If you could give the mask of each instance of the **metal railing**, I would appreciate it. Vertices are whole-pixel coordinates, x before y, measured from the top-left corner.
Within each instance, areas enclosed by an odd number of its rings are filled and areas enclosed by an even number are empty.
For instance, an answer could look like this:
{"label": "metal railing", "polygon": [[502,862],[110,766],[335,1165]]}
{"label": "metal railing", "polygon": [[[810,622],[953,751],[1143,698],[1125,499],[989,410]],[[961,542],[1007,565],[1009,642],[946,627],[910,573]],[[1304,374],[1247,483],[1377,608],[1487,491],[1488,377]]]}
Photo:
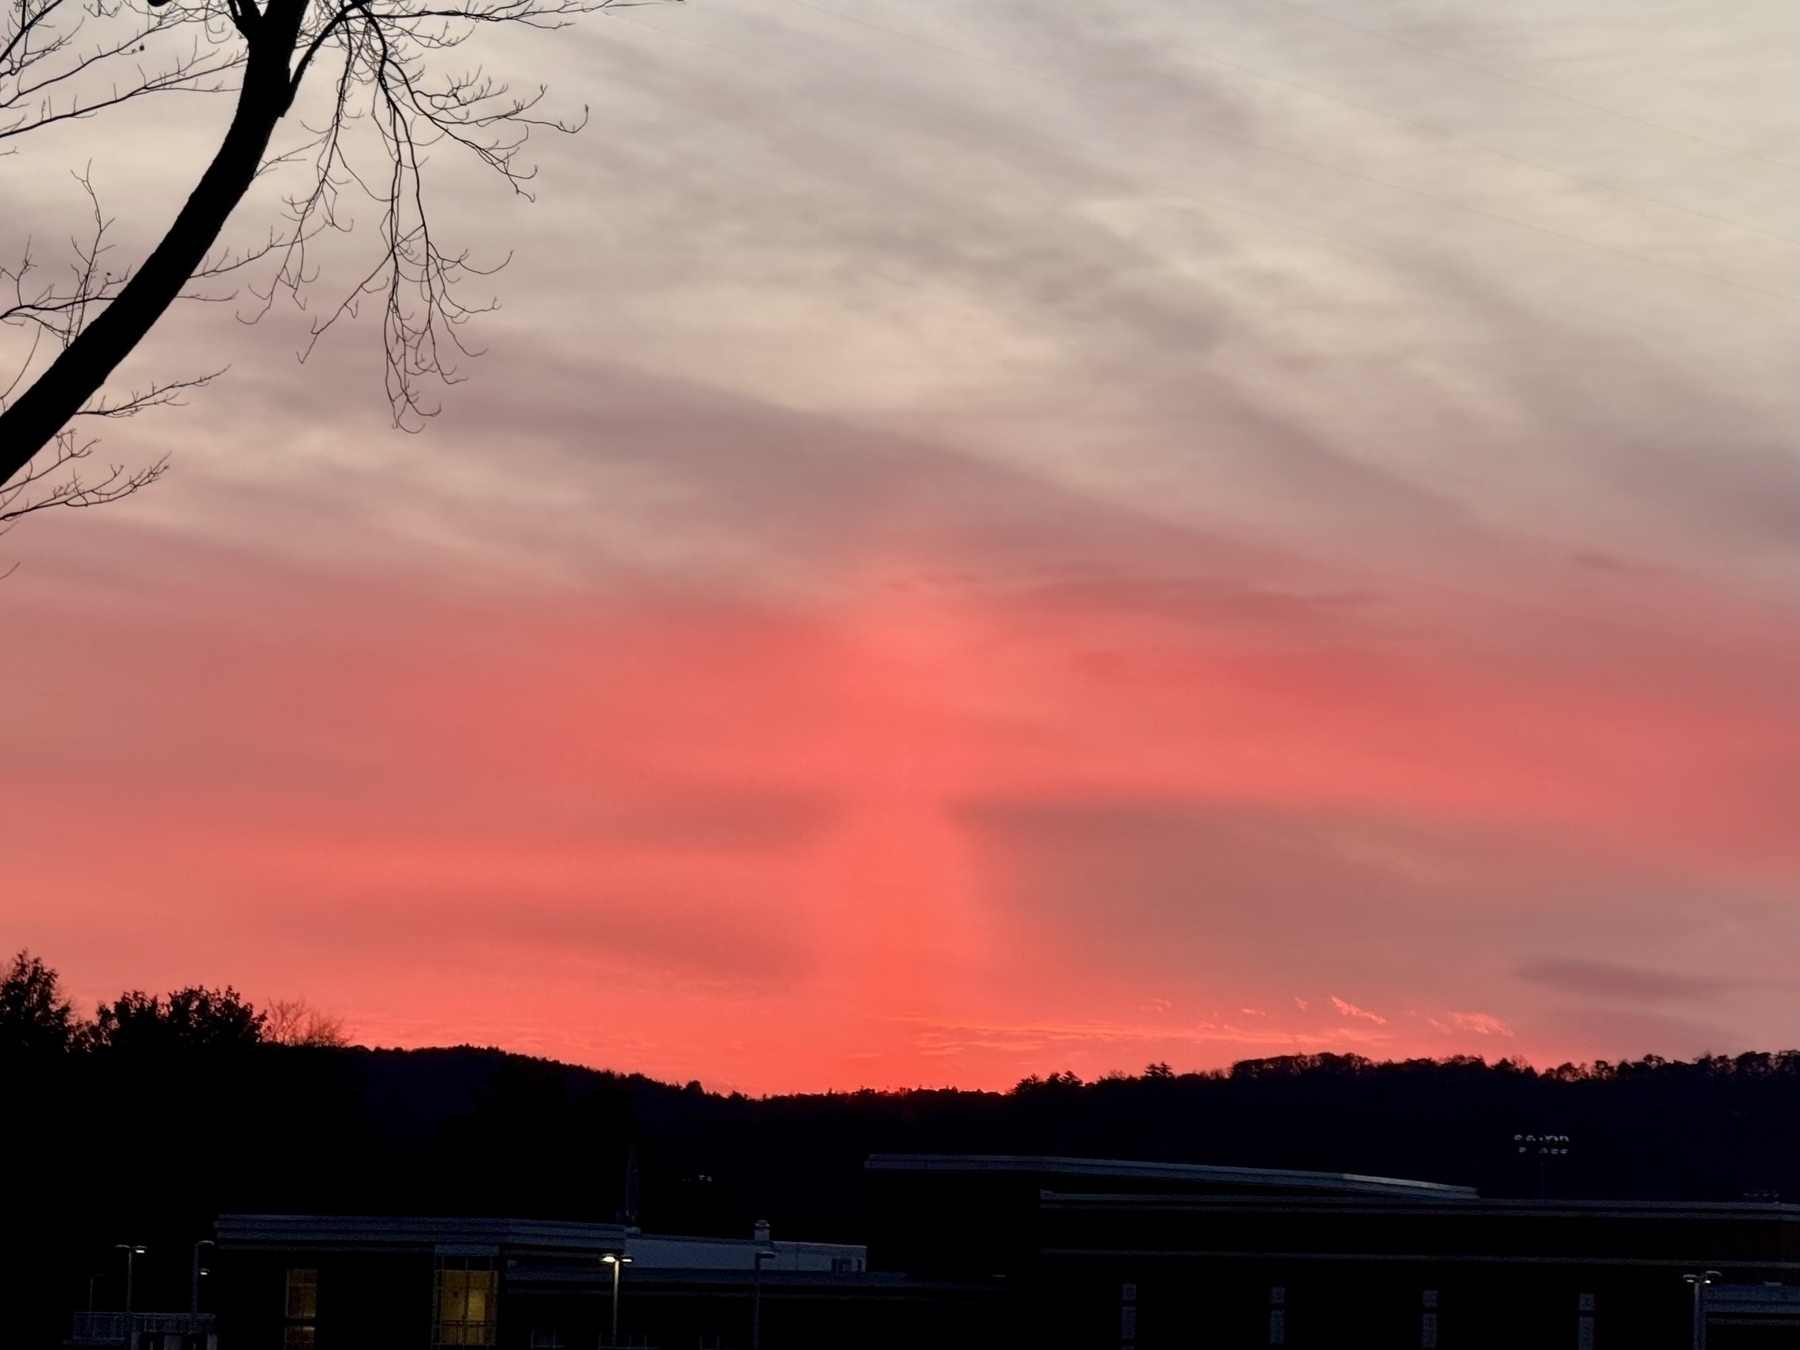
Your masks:
{"label": "metal railing", "polygon": [[214,1315],[210,1313],[198,1314],[163,1312],[83,1311],[74,1313],[71,1344],[101,1346],[130,1346],[141,1336],[164,1334],[191,1335],[209,1335],[213,1330]]}

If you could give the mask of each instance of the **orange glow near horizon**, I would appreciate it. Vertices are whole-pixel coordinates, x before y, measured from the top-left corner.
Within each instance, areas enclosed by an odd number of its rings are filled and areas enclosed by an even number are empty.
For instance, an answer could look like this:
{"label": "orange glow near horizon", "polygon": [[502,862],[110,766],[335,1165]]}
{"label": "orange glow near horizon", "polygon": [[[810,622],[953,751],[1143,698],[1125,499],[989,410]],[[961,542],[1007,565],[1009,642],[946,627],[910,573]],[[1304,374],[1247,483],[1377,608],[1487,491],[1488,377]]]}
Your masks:
{"label": "orange glow near horizon", "polygon": [[[15,755],[0,800],[29,843],[11,863],[28,937],[91,1000],[125,986],[228,981],[261,998],[298,995],[345,1015],[368,1044],[482,1043],[749,1090],[930,1084],[1005,1085],[1029,1072],[1213,1066],[1250,1055],[1330,1048],[1385,1055],[1473,1052],[1551,1059],[1620,1051],[1518,977],[1575,945],[1598,970],[1657,959],[1630,949],[1645,938],[1681,933],[1684,921],[1653,889],[1736,892],[1738,906],[1780,906],[1794,868],[1787,637],[1781,624],[1672,608],[1637,615],[1640,640],[1705,623],[1711,672],[1651,660],[1623,622],[1584,649],[1496,667],[1477,653],[1336,615],[1268,622],[1148,613],[930,583],[888,559],[843,604],[797,610],[723,601],[460,598],[275,571],[239,575],[264,617],[248,632],[219,613],[25,611],[14,630],[63,660],[36,668],[38,701],[77,698],[85,717],[56,736],[58,775]],[[135,693],[101,695],[118,668],[136,671]]]}
{"label": "orange glow near horizon", "polygon": [[[463,52],[583,132],[533,137],[531,202],[447,143],[428,168],[434,240],[471,262],[467,359],[419,436],[388,426],[379,303],[310,334],[381,256],[369,211],[307,253],[311,307],[210,304],[174,308],[121,370],[111,394],[232,367],[173,406],[105,422],[96,464],[170,465],[154,488],[102,511],[43,513],[0,535],[0,948],[40,953],[87,1007],[124,989],[231,983],[254,1000],[304,997],[375,1045],[482,1044],[744,1091],[1009,1083],[1314,1050],[1565,1060],[1779,1048],[1800,1024],[1799,459],[1795,458],[1793,5],[1553,8],[1434,3],[1046,5],[712,0],[597,13],[556,35],[484,32]],[[94,191],[120,207],[107,265],[134,266],[215,145],[221,104],[184,97],[8,141],[0,253],[63,276],[47,242],[89,237]],[[310,151],[263,175],[219,244],[254,259]],[[299,105],[276,151],[296,151],[312,115]],[[0,348],[19,356],[33,331],[0,325]]]}

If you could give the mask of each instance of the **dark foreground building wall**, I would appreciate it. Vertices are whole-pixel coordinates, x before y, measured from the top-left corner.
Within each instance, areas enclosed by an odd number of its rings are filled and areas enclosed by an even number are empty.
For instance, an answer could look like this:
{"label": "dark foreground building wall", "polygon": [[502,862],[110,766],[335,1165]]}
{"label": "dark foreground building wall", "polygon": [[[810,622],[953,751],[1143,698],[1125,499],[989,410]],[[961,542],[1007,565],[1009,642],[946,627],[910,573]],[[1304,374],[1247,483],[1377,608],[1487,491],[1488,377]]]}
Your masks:
{"label": "dark foreground building wall", "polygon": [[621,1281],[619,1343],[673,1350],[749,1350],[752,1306],[760,1286],[764,1350],[1257,1350],[1268,1345],[1326,1350],[1689,1350],[1692,1274],[1710,1271],[1709,1350],[1800,1350],[1800,1206],[1484,1200],[1468,1188],[1339,1174],[1035,1157],[880,1156],[868,1160],[870,1246],[649,1236],[619,1225],[527,1220],[226,1215],[218,1221],[212,1297],[220,1350],[590,1350],[611,1340],[613,1257],[630,1256]]}
{"label": "dark foreground building wall", "polygon": [[890,1156],[871,1158],[871,1264],[948,1278],[995,1279],[1004,1287],[1009,1343],[1072,1350],[1241,1350],[1274,1345],[1320,1350],[1426,1346],[1446,1350],[1689,1350],[1693,1296],[1682,1275],[1712,1271],[1709,1350],[1800,1346],[1800,1207],[1783,1205],[1485,1201],[1468,1189],[1371,1177],[1046,1158]]}
{"label": "dark foreground building wall", "polygon": [[586,1350],[612,1343],[614,1268],[605,1258],[629,1257],[619,1276],[618,1344],[677,1350],[743,1350],[750,1345],[753,1310],[760,1298],[762,1343],[769,1350],[845,1350],[849,1347],[992,1346],[988,1290],[949,1280],[917,1280],[867,1270],[864,1248],[843,1244],[649,1236],[620,1225],[504,1219],[225,1215],[218,1220],[215,1291],[218,1350]]}

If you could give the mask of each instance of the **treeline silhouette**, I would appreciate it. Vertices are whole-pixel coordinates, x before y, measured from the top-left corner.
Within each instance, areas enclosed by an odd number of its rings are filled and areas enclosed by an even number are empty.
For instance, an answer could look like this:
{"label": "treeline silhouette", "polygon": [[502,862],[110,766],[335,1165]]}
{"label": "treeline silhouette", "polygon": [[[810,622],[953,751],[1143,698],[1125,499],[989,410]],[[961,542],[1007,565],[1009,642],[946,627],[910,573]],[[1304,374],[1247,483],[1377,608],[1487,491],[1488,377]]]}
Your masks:
{"label": "treeline silhouette", "polygon": [[[294,1009],[278,1020],[227,988],[124,995],[84,1022],[61,996],[54,971],[21,952],[0,985],[0,1155],[8,1160],[0,1267],[22,1345],[60,1343],[71,1308],[120,1306],[122,1271],[113,1243],[141,1242],[137,1306],[185,1307],[191,1246],[219,1212],[453,1213],[615,1219],[625,1202],[626,1158],[635,1152],[641,1177],[640,1224],[651,1231],[746,1235],[754,1218],[770,1218],[778,1235],[858,1241],[865,1236],[861,1163],[872,1152],[1055,1154],[1348,1171],[1475,1185],[1488,1195],[1735,1200],[1800,1199],[1800,1052],[1533,1068],[1469,1058],[1378,1063],[1353,1055],[1305,1055],[1246,1061],[1213,1073],[1177,1073],[1165,1065],[1085,1083],[1071,1073],[1026,1079],[1010,1091],[861,1091],[752,1098],[471,1047],[405,1051],[346,1046],[338,1024]],[[1567,1156],[1523,1155],[1515,1135],[1569,1135]]]}
{"label": "treeline silhouette", "polygon": [[263,1044],[342,1046],[349,1042],[341,1021],[295,1000],[277,1000],[261,1011],[231,988],[184,987],[159,996],[136,990],[123,992],[115,1002],[99,1004],[93,1020],[82,1019],[62,993],[59,974],[23,949],[14,956],[0,982],[0,1056],[116,1049],[139,1054],[173,1050],[216,1049]]}

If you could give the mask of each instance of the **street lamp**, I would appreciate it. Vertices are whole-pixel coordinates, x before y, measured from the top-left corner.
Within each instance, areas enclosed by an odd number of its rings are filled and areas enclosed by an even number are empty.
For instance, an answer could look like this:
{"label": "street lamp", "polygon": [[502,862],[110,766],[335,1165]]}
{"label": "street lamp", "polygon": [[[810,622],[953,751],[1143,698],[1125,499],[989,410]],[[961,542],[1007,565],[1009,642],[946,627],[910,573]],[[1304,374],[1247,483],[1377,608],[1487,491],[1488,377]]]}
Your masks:
{"label": "street lamp", "polygon": [[[760,1328],[762,1293],[762,1272],[764,1260],[773,1260],[777,1254],[774,1250],[758,1250],[753,1253],[754,1274],[753,1281],[753,1299],[751,1341],[751,1350],[760,1350]],[[758,1225],[766,1229],[767,1225]]]}
{"label": "street lamp", "polygon": [[623,1265],[631,1263],[632,1259],[629,1255],[608,1253],[602,1256],[601,1261],[611,1267],[612,1280],[610,1345],[617,1347],[618,1342],[619,1324],[620,1282]]}
{"label": "street lamp", "polygon": [[216,1247],[216,1242],[208,1239],[201,1239],[193,1244],[193,1253],[191,1273],[190,1302],[190,1331],[196,1331],[199,1308],[199,1282],[202,1275],[208,1273],[201,1266],[201,1248],[206,1247]]}
{"label": "street lamp", "polygon": [[1705,1296],[1706,1287],[1721,1277],[1721,1272],[1708,1270],[1697,1274],[1685,1274],[1682,1279],[1691,1286],[1693,1293],[1692,1316],[1692,1350],[1705,1350],[1706,1341]]}
{"label": "street lamp", "polygon": [[134,1268],[135,1256],[147,1253],[144,1245],[122,1243],[115,1245],[115,1249],[125,1252],[126,1265],[125,1310],[128,1314],[132,1311],[133,1294]]}

